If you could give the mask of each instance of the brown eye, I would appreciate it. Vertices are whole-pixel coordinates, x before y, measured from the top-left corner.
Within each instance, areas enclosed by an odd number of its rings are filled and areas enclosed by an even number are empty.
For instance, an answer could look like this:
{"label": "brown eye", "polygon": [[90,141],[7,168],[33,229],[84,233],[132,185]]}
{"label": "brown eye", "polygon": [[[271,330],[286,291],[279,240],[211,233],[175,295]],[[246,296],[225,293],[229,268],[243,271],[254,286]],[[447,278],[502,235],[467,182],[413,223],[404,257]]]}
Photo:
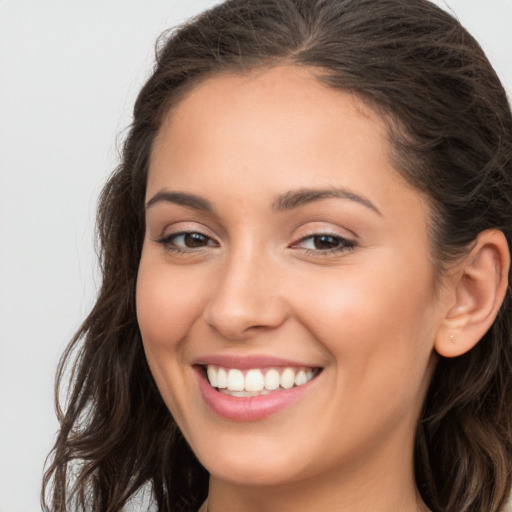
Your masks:
{"label": "brown eye", "polygon": [[317,253],[326,255],[330,253],[338,253],[352,249],[356,247],[356,242],[338,235],[333,235],[326,233],[316,234],[305,237],[295,244],[294,245],[295,248],[301,248],[312,254]]}
{"label": "brown eye", "polygon": [[189,248],[194,248],[206,246],[209,242],[209,238],[201,233],[194,232],[192,233],[187,233],[183,234],[183,245]]}
{"label": "brown eye", "polygon": [[329,235],[320,235],[318,236],[313,236],[312,241],[315,249],[320,250],[329,250],[334,249],[341,244],[341,238]]}
{"label": "brown eye", "polygon": [[181,252],[189,250],[200,249],[207,247],[218,247],[218,243],[210,237],[202,233],[190,231],[191,232],[183,232],[173,233],[158,240],[158,242],[166,248],[166,250]]}

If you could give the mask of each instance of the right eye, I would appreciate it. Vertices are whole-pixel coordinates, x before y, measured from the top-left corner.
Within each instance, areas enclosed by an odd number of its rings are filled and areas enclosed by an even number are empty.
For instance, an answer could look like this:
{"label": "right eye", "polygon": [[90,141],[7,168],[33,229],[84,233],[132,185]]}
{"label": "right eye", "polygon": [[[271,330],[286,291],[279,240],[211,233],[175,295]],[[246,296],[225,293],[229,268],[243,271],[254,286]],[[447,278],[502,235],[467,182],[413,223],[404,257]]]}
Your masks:
{"label": "right eye", "polygon": [[158,243],[162,244],[168,250],[179,252],[187,252],[206,247],[218,247],[218,243],[210,237],[200,232],[189,231],[187,232],[180,232],[167,235],[159,239]]}

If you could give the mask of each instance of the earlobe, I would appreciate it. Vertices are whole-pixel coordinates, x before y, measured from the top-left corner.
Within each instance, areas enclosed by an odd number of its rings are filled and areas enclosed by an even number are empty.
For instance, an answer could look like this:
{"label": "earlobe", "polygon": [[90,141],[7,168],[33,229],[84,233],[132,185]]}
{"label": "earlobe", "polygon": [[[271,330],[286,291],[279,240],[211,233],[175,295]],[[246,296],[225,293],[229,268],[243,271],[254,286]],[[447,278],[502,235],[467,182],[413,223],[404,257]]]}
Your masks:
{"label": "earlobe", "polygon": [[450,285],[452,293],[452,299],[447,308],[446,313],[435,340],[435,349],[442,357],[456,357],[465,353],[475,346],[492,325],[501,306],[508,286],[508,275],[510,263],[510,254],[507,242],[503,232],[496,230],[486,230],[479,234],[471,251],[457,266],[456,272]]}

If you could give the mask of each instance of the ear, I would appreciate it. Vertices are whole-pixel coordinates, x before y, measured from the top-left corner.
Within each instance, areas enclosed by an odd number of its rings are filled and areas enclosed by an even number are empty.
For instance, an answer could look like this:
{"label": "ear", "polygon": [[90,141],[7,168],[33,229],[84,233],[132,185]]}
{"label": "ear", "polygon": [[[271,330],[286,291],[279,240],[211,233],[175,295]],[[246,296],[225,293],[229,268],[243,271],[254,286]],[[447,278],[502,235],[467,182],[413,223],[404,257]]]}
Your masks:
{"label": "ear", "polygon": [[507,242],[503,232],[496,230],[486,230],[479,234],[471,251],[456,267],[456,272],[448,277],[448,301],[445,315],[435,340],[435,349],[443,357],[454,357],[464,354],[476,345],[492,325],[504,299],[508,284],[508,277],[510,262],[510,254]]}

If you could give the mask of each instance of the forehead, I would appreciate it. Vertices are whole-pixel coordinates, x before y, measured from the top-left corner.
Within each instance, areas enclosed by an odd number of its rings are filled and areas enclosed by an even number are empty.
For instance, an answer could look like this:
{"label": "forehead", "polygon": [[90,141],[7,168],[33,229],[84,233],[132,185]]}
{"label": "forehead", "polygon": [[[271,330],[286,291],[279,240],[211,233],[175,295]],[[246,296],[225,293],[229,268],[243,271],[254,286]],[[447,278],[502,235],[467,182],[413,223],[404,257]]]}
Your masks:
{"label": "forehead", "polygon": [[268,117],[269,111],[273,111],[284,122],[294,120],[294,125],[287,125],[288,131],[292,130],[297,121],[304,120],[311,122],[322,116],[325,123],[338,115],[346,116],[356,112],[358,117],[363,117],[374,122],[373,129],[386,132],[382,117],[368,106],[356,94],[346,90],[338,89],[328,86],[317,78],[312,69],[290,65],[284,65],[269,68],[258,68],[245,73],[228,73],[215,75],[199,82],[181,95],[165,117],[160,132],[168,129],[170,124],[180,124],[182,129],[200,120],[202,125],[211,117],[219,118],[228,112],[232,115],[235,111],[239,112],[244,125],[248,127],[260,120],[262,116]]}
{"label": "forehead", "polygon": [[246,74],[229,74],[213,77],[195,86],[165,117],[153,148],[148,183],[148,197],[165,188],[188,191],[208,197],[213,190],[229,199],[229,193],[251,195],[258,191],[263,195],[282,194],[294,189],[314,187],[319,188],[342,186],[362,193],[378,202],[387,202],[380,211],[391,207],[397,193],[403,194],[402,187],[417,201],[419,194],[410,188],[392,163],[386,125],[382,118],[353,93],[332,88],[319,81],[310,70],[293,66],[282,66],[256,70]]}
{"label": "forehead", "polygon": [[[205,150],[210,162],[218,152],[241,156],[241,150],[258,152],[265,151],[270,160],[277,141],[281,144],[280,153],[281,158],[285,150],[290,158],[303,152],[305,143],[310,152],[329,150],[330,154],[343,152],[353,153],[354,149],[351,143],[352,138],[366,139],[376,157],[387,159],[389,150],[385,125],[382,118],[353,93],[334,89],[318,81],[310,70],[293,66],[280,66],[275,68],[254,70],[246,74],[223,74],[208,79],[193,87],[171,110],[165,117],[153,147],[152,164],[156,163],[160,153],[173,153],[175,157],[186,149]],[[195,153],[198,159],[206,155]]]}

